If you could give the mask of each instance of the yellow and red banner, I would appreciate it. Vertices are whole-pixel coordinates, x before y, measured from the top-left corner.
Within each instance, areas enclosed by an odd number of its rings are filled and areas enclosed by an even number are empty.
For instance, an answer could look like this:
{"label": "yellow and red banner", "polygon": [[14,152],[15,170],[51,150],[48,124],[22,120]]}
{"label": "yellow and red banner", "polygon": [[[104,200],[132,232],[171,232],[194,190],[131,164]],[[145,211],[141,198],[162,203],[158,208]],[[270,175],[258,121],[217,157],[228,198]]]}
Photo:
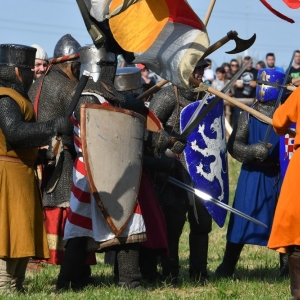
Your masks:
{"label": "yellow and red banner", "polygon": [[[193,71],[195,66],[209,45],[209,39],[204,25],[186,1],[182,0],[143,0],[129,6],[125,11],[109,19],[109,23],[111,31],[115,39],[124,50],[134,53],[135,58],[134,63],[142,63],[163,78],[168,80],[180,87],[188,87],[188,80],[189,76]],[[111,13],[125,1],[119,0],[112,0],[110,8]]]}

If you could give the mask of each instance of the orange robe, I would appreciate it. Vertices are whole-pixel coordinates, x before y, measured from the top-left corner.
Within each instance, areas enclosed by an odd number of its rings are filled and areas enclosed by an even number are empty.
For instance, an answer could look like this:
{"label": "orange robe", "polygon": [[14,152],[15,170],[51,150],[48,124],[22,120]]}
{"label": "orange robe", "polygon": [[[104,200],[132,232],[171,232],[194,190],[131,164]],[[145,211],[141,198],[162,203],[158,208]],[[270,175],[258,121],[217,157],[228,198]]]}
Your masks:
{"label": "orange robe", "polygon": [[300,167],[300,105],[300,86],[291,95],[284,104],[279,107],[275,112],[273,118],[273,125],[275,132],[279,135],[284,135],[289,127],[294,122],[296,122],[296,136],[294,142],[295,151],[289,163],[280,194],[276,210],[271,233],[268,243],[268,247],[283,253],[287,253],[287,247],[293,245],[300,245],[300,177],[299,173]]}
{"label": "orange robe", "polygon": [[[25,163],[12,162],[0,160],[0,258],[19,258],[28,257],[49,258],[49,252],[46,234],[43,223],[43,218],[42,205],[36,181],[33,165],[37,156],[37,148],[18,148],[7,152],[5,136],[0,128],[0,156],[4,156],[22,160]],[[5,95],[9,96],[12,100],[17,102],[23,115],[24,122],[28,122],[32,120],[34,112],[31,103],[15,91],[9,88],[0,88],[0,96]]]}

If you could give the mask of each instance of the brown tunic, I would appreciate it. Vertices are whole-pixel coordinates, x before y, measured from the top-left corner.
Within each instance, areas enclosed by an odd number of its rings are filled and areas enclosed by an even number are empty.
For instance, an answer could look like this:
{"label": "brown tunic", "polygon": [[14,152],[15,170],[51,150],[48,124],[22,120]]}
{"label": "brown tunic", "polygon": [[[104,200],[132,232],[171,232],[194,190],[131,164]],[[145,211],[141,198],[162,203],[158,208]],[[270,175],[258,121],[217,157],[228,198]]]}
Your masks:
{"label": "brown tunic", "polygon": [[[43,223],[43,215],[40,197],[35,177],[33,165],[37,155],[37,148],[21,148],[10,151],[7,151],[6,140],[1,128],[0,130],[0,227],[0,258],[17,258],[26,257],[49,258],[49,252],[46,234]],[[34,114],[32,104],[13,89],[0,87],[0,96],[8,96],[13,100],[17,102],[23,115],[24,123],[32,120]],[[24,162],[12,162],[3,160],[5,157],[19,159]]]}

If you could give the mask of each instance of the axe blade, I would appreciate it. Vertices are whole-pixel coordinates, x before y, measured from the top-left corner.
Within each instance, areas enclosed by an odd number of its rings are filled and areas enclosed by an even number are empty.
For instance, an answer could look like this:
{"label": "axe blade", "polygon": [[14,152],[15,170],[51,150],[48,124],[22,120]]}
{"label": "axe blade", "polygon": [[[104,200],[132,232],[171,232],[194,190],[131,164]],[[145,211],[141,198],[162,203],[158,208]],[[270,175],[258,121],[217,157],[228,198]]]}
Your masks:
{"label": "axe blade", "polygon": [[225,53],[229,54],[234,54],[245,51],[246,50],[251,47],[254,43],[256,39],[256,34],[254,34],[250,39],[246,40],[240,38],[235,35],[231,35],[231,39],[233,39],[236,43],[236,47],[232,50]]}

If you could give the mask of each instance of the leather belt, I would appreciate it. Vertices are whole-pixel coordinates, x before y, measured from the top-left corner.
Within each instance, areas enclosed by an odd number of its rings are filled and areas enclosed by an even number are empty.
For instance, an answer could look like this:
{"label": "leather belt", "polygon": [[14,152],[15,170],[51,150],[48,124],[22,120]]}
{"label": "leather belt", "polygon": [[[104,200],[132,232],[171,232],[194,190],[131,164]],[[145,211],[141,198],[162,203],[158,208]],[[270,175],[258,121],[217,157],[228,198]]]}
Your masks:
{"label": "leather belt", "polygon": [[16,163],[25,164],[29,166],[33,166],[35,165],[35,161],[25,160],[23,159],[22,161],[21,159],[7,156],[4,156],[0,155],[0,161],[4,161]]}

